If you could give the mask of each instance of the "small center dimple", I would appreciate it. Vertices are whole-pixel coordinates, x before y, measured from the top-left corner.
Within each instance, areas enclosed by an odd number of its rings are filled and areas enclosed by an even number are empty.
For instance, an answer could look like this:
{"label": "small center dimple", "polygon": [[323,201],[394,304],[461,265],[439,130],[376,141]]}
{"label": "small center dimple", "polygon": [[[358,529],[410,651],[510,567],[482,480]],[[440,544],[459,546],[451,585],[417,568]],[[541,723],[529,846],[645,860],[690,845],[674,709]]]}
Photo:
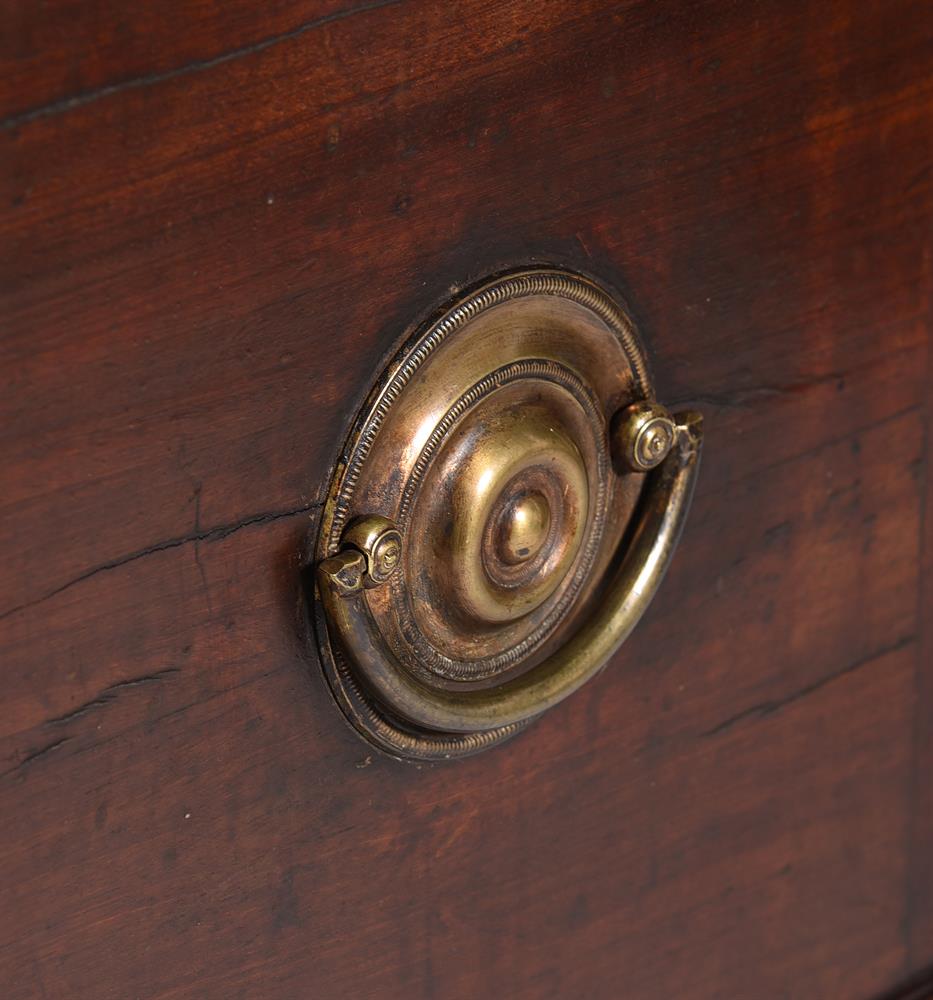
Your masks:
{"label": "small center dimple", "polygon": [[503,511],[498,525],[496,550],[499,558],[506,564],[515,565],[526,561],[531,558],[538,552],[548,536],[551,520],[549,507],[544,497],[536,492],[519,497]]}

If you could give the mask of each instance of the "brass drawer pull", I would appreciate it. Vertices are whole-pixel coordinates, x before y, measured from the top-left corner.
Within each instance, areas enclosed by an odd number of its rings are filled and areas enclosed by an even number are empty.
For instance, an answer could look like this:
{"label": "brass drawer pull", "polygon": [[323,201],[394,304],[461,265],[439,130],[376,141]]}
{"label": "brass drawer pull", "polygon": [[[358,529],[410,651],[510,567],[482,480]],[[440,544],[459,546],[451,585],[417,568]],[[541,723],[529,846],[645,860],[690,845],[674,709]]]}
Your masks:
{"label": "brass drawer pull", "polygon": [[398,756],[447,757],[470,753],[504,739],[576,690],[600,669],[634,628],[664,577],[686,516],[697,472],[702,435],[698,413],[671,415],[653,400],[646,363],[628,317],[604,290],[588,279],[555,269],[537,269],[500,277],[467,296],[410,340],[377,387],[356,426],[332,484],[318,543],[317,591],[322,652],[330,687],[351,723],[379,747]]}

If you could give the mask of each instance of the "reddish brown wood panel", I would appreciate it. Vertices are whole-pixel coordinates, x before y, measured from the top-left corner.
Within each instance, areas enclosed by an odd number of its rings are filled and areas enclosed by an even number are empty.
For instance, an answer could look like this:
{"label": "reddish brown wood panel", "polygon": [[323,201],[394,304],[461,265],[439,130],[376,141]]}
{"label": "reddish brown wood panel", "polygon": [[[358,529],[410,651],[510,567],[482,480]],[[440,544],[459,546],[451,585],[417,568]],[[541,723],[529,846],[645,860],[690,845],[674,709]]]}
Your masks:
{"label": "reddish brown wood panel", "polygon": [[372,0],[368,3],[355,3],[344,0],[269,0],[261,4],[221,4],[207,0],[190,0],[182,10],[172,3],[128,4],[103,0],[90,5],[69,0],[48,0],[41,4],[24,4],[9,0],[1,8],[6,30],[0,40],[0,115],[10,123],[23,123],[97,101],[114,90],[158,84],[172,78],[202,72],[319,29],[347,17],[400,2],[396,0]]}
{"label": "reddish brown wood panel", "polygon": [[933,967],[922,971],[899,985],[896,989],[885,994],[880,1000],[929,1000],[933,995]]}
{"label": "reddish brown wood panel", "polygon": [[[461,997],[875,997],[933,963],[933,487],[928,459],[933,375],[933,9],[920,0],[621,3],[340,3],[80,5],[59,1],[13,10],[3,48],[0,238],[3,330],[0,340],[0,671],[0,986],[6,998]],[[537,259],[572,265],[619,287],[641,321],[664,401],[696,404],[706,413],[708,441],[694,509],[673,568],[648,616],[613,664],[591,685],[504,748],[457,764],[415,767],[380,758],[350,732],[331,703],[303,624],[300,556],[346,424],[405,327],[457,288],[501,267]]]}
{"label": "reddish brown wood panel", "polygon": [[[913,736],[914,740],[914,765],[912,787],[913,803],[910,849],[913,876],[910,884],[906,923],[911,954],[918,957],[929,951],[933,935],[933,894],[929,891],[933,882],[933,462],[930,458],[933,433],[933,341],[927,354],[924,459],[921,470],[924,504],[921,514],[920,554],[922,578],[918,599],[920,627]],[[931,300],[930,314],[933,325],[933,281],[927,279],[927,286]],[[933,997],[933,966],[929,971],[929,993]]]}

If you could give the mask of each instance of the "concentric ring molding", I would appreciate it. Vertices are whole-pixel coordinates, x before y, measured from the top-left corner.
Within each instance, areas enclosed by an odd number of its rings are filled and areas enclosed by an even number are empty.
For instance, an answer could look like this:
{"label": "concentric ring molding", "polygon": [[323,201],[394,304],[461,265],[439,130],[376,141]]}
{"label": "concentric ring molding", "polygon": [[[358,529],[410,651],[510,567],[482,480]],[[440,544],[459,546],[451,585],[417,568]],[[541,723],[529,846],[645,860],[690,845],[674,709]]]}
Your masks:
{"label": "concentric ring molding", "polygon": [[[418,507],[422,483],[445,446],[485,405],[495,421],[496,401],[509,399],[511,406],[537,405],[575,435],[588,477],[587,516],[580,549],[552,595],[512,628],[516,639],[499,649],[495,631],[467,622],[461,629],[466,655],[452,657],[421,628],[411,606],[433,592],[412,566],[403,565],[385,587],[367,593],[368,610],[400,661],[420,683],[450,690],[465,682],[493,686],[530,668],[560,642],[592,597],[594,587],[627,524],[640,491],[642,476],[613,477],[608,442],[609,419],[623,404],[651,396],[648,368],[629,317],[607,292],[587,278],[549,267],[506,274],[467,294],[409,339],[372,393],[347,442],[329,490],[316,548],[318,560],[337,554],[346,525],[357,516],[377,513],[395,521],[405,538]],[[317,617],[320,650],[327,680],[345,716],[366,739],[395,756],[423,758],[450,757],[475,752],[516,733],[525,723],[507,725],[479,733],[429,733],[392,716],[368,691],[329,634],[319,603]],[[444,616],[446,609],[428,601],[429,612]],[[485,424],[476,430],[477,447],[483,447]],[[431,525],[418,524],[419,532],[434,530]]]}

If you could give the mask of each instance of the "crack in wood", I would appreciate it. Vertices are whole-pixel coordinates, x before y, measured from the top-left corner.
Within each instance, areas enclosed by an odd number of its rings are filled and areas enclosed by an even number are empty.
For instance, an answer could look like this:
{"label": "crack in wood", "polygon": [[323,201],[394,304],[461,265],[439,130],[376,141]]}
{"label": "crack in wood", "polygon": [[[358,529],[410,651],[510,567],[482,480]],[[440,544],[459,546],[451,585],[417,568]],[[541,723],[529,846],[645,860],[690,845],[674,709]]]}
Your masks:
{"label": "crack in wood", "polygon": [[908,646],[916,641],[916,635],[910,634],[893,643],[857,660],[843,668],[791,693],[785,697],[769,700],[755,704],[730,717],[700,734],[701,738],[709,738],[718,736],[742,722],[750,719],[769,716],[813,693],[818,691],[837,680],[883,657],[894,653]]}
{"label": "crack in wood", "polygon": [[71,741],[72,737],[66,736],[42,747],[38,749],[31,751],[25,756],[12,768],[7,771],[0,774],[0,777],[6,777],[32,764],[59,749],[64,745]]}
{"label": "crack in wood", "polygon": [[225,538],[246,527],[270,523],[317,509],[321,503],[316,501],[296,508],[253,515],[232,524],[219,526],[203,531],[199,531],[153,544],[144,548],[91,568],[41,596],[8,609],[0,614],[1,621],[17,613],[37,606],[78,584],[86,581],[100,573],[115,569],[153,554],[195,543],[217,541]]}
{"label": "crack in wood", "polygon": [[167,668],[150,675],[146,675],[117,682],[104,689],[99,695],[64,714],[46,721],[46,725],[55,726],[69,723],[91,712],[96,708],[103,707],[115,701],[119,692],[125,689],[161,681],[168,676],[181,672],[178,668]]}

